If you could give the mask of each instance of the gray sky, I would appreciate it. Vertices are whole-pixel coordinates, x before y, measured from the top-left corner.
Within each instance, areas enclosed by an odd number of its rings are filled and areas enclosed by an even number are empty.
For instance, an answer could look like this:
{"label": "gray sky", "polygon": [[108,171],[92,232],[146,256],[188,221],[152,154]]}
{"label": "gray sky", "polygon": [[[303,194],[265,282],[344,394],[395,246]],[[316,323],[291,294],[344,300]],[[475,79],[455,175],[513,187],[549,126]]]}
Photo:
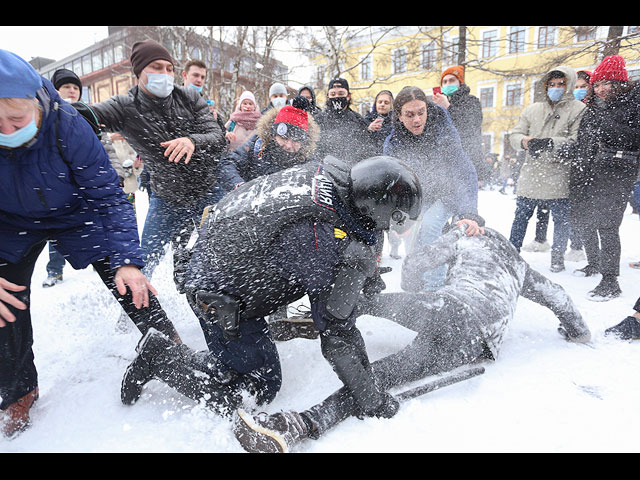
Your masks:
{"label": "gray sky", "polygon": [[0,48],[15,53],[27,61],[37,56],[59,60],[91,45],[107,37],[108,33],[107,26],[0,26]]}

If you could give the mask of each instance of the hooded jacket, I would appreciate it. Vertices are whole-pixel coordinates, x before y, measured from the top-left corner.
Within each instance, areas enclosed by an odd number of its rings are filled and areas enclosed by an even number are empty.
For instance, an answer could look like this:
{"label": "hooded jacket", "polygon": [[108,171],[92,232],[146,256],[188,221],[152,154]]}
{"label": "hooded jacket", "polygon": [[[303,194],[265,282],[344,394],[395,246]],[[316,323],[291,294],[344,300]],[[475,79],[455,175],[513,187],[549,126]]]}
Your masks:
{"label": "hooded jacket", "polygon": [[[584,103],[574,98],[573,92],[577,78],[575,71],[564,65],[551,70],[564,72],[566,80],[565,92],[559,102],[552,104],[545,95],[545,99],[527,106],[523,111],[510,137],[511,146],[517,151],[523,151],[522,138],[531,137],[539,139],[550,138],[554,144],[552,150],[543,152],[536,156],[527,151],[520,173],[516,189],[516,194],[523,197],[546,200],[568,198],[569,194],[569,162],[559,153],[565,143],[575,139],[585,107]],[[550,71],[540,81],[540,86],[546,86]]]}
{"label": "hooded jacket", "polygon": [[139,241],[136,219],[132,205],[128,202],[119,184],[118,177],[105,150],[87,121],[72,106],[62,99],[48,80],[43,79],[43,88],[36,93],[42,112],[42,121],[36,137],[26,145],[15,149],[0,148],[0,257],[14,263],[18,262],[32,246],[48,239],[57,239],[56,248],[74,268],[81,269],[102,258],[109,257],[112,269],[129,264],[144,266]]}
{"label": "hooded jacket", "polygon": [[[141,157],[151,178],[151,188],[153,192],[169,203],[185,206],[193,205],[216,185],[216,171],[220,155],[226,150],[226,142],[223,132],[210,111],[207,102],[196,90],[187,87],[175,86],[171,94],[165,99],[157,98],[147,94],[138,86],[134,86],[126,95],[117,95],[105,101],[91,106],[100,121],[110,132],[119,132]],[[195,150],[188,164],[182,160],[178,163],[170,162],[164,155],[165,148],[160,143],[182,137],[188,137],[195,143]]]}
{"label": "hooded jacket", "polygon": [[305,163],[311,159],[316,150],[320,131],[318,125],[310,114],[308,117],[308,127],[307,138],[298,152],[292,156],[287,155],[275,142],[273,135],[272,126],[281,107],[269,109],[259,120],[257,126],[257,133],[250,138],[247,142],[230,153],[222,159],[218,168],[218,180],[222,187],[228,191],[233,190],[238,185],[249,181],[263,175],[271,174],[284,169]]}

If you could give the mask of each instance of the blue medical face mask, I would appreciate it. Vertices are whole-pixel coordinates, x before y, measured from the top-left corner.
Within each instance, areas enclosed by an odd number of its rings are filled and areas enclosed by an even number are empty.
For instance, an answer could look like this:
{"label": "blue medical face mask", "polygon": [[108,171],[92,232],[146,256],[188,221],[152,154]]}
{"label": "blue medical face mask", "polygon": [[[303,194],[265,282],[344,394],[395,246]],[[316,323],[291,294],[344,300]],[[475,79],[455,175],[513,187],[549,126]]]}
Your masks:
{"label": "blue medical face mask", "polygon": [[190,84],[189,87],[194,89],[198,91],[200,93],[202,92],[203,88],[204,87],[199,87],[193,84]]}
{"label": "blue medical face mask", "polygon": [[273,106],[277,107],[279,106],[283,106],[285,105],[287,100],[286,97],[276,97],[271,101],[273,105]]}
{"label": "blue medical face mask", "polygon": [[562,97],[565,91],[565,88],[561,87],[553,87],[547,89],[547,95],[549,99],[553,102],[558,102]]}
{"label": "blue medical face mask", "polygon": [[573,93],[575,99],[581,101],[585,98],[587,93],[587,89],[585,88],[580,88],[578,89],[574,89]]}
{"label": "blue medical face mask", "polygon": [[169,96],[172,92],[174,87],[174,82],[173,75],[163,74],[151,73],[147,74],[148,81],[147,79],[146,89],[151,93],[160,98],[165,98]]}
{"label": "blue medical face mask", "polygon": [[25,126],[10,134],[4,134],[0,133],[0,145],[9,148],[16,148],[28,142],[35,137],[38,131],[38,128],[35,121],[35,113],[34,118]]}
{"label": "blue medical face mask", "polygon": [[450,84],[445,86],[441,89],[443,94],[450,96],[454,94],[459,88],[459,86],[454,84]]}

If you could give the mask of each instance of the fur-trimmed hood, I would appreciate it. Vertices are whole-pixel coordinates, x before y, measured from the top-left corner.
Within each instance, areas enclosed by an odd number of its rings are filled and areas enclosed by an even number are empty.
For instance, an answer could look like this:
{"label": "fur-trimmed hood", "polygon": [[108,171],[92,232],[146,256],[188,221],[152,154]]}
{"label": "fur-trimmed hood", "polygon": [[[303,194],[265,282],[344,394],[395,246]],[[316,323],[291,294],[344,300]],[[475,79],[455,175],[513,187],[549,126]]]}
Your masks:
{"label": "fur-trimmed hood", "polygon": [[[257,124],[256,132],[258,136],[262,141],[264,146],[269,145],[273,140],[273,135],[272,126],[279,111],[282,107],[270,109],[262,115]],[[314,120],[312,115],[308,115],[308,125],[307,138],[303,143],[299,152],[299,155],[307,159],[309,159],[316,150],[320,134],[320,127]]]}

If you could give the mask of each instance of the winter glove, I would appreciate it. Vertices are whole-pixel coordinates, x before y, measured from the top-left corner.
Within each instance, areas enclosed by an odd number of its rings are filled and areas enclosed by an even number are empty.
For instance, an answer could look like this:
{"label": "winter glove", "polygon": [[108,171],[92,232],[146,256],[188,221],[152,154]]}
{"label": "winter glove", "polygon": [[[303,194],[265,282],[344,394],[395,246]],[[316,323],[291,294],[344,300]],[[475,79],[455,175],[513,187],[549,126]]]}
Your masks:
{"label": "winter glove", "polygon": [[362,291],[366,298],[370,298],[380,293],[386,289],[386,284],[382,278],[381,275],[388,272],[393,269],[390,267],[380,267],[374,275],[366,280],[364,285]]}
{"label": "winter glove", "polygon": [[539,157],[541,153],[553,150],[554,146],[553,140],[550,138],[543,138],[541,139],[535,138],[528,140],[528,147],[530,155],[535,158]]}

